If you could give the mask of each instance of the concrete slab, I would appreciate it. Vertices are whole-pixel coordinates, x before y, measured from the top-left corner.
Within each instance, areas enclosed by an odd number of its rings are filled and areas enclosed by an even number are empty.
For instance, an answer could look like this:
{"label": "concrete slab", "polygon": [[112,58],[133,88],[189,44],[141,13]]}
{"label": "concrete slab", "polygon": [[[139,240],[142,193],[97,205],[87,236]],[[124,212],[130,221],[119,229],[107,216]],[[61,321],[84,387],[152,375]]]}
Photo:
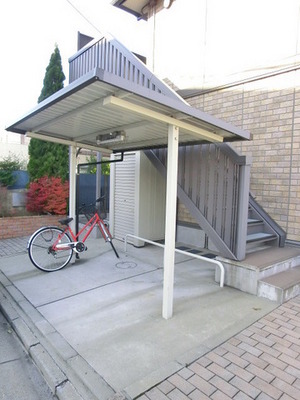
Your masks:
{"label": "concrete slab", "polygon": [[[182,368],[240,331],[275,308],[278,304],[226,287],[222,288],[214,281],[215,267],[210,264],[183,256],[176,256],[174,302],[174,317],[167,321],[161,317],[162,303],[163,271],[161,267],[163,251],[149,246],[139,249],[129,246],[128,254],[122,253],[122,244],[116,243],[120,254],[120,259],[116,259],[112,251],[99,239],[94,239],[88,252],[84,253],[80,261],[60,271],[52,273],[43,273],[32,266],[27,256],[23,255],[2,259],[0,268],[4,274],[38,311],[45,319],[94,370],[100,376],[116,391],[124,391],[133,398]],[[55,336],[52,332],[48,339]]]}
{"label": "concrete slab", "polygon": [[[84,259],[76,262],[76,263],[54,273],[41,273],[35,268],[31,264],[29,260],[23,261],[23,266],[26,265],[29,270],[17,273],[7,270],[8,277],[13,280],[15,285],[35,307],[46,304],[103,286],[108,285],[116,281],[127,279],[132,276],[148,272],[158,268],[142,263],[136,268],[136,264],[129,258],[124,258],[119,260],[110,253],[104,253],[97,259]],[[15,258],[17,263],[25,257],[19,256]],[[35,289],[32,291],[32,282],[35,281]]]}

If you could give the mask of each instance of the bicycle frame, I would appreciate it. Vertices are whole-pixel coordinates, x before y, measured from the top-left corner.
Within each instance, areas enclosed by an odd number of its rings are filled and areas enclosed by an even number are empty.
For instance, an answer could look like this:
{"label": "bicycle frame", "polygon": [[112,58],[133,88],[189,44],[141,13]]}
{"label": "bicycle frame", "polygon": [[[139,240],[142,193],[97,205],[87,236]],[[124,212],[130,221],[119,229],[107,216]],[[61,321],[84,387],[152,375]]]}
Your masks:
{"label": "bicycle frame", "polygon": [[88,221],[78,233],[75,237],[70,227],[69,232],[73,240],[77,240],[87,227],[90,225],[90,227],[82,240],[83,244],[84,243],[88,237],[95,226],[98,225],[99,228],[102,235],[105,240],[106,241],[107,241],[112,238],[110,233],[107,228],[104,222],[99,216],[97,212],[88,220]]}
{"label": "bicycle frame", "polygon": [[[79,232],[75,235],[70,227],[68,225],[64,230],[64,231],[58,238],[56,242],[52,245],[53,250],[62,250],[68,248],[72,245],[74,246],[78,241],[81,234],[89,227],[88,231],[83,238],[81,242],[84,243],[96,225],[98,226],[102,235],[106,242],[112,239],[111,235],[104,222],[99,216],[96,212],[88,221]],[[68,245],[64,244],[59,244],[61,239],[66,232],[70,235],[73,242],[69,243]]]}

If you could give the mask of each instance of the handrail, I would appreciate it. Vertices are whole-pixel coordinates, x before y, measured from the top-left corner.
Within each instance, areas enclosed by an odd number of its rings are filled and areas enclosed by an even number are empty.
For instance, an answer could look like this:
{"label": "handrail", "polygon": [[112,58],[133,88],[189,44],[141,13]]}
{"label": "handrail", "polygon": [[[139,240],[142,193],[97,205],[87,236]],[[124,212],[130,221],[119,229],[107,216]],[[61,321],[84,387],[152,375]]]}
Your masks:
{"label": "handrail", "polygon": [[[219,267],[220,271],[220,287],[223,287],[224,285],[225,270],[224,267],[221,262],[201,256],[194,254],[178,249],[175,248],[175,252],[191,257],[210,263],[214,264]],[[165,245],[143,238],[130,234],[126,234],[124,244],[124,251],[127,252],[127,238],[129,237],[160,247],[164,249]]]}

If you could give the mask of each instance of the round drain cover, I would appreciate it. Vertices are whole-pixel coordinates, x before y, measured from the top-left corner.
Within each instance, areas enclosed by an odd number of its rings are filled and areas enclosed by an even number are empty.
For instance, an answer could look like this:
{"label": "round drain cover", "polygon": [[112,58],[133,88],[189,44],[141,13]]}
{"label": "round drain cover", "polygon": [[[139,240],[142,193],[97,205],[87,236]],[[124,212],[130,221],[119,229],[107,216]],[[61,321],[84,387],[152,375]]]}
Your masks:
{"label": "round drain cover", "polygon": [[134,262],[130,261],[127,261],[123,262],[118,262],[116,265],[117,268],[124,269],[129,269],[134,268],[138,265]]}

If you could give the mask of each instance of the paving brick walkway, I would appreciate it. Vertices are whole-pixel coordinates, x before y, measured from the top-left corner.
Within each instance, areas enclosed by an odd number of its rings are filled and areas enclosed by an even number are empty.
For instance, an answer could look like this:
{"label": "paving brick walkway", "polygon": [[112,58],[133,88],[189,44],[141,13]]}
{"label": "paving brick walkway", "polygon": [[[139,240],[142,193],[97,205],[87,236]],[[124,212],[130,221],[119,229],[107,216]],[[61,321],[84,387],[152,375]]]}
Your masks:
{"label": "paving brick walkway", "polygon": [[29,238],[30,237],[26,236],[24,237],[12,238],[8,239],[4,239],[0,240],[0,257],[10,256],[14,255],[18,253],[26,253],[27,251],[27,243]]}
{"label": "paving brick walkway", "polygon": [[269,314],[204,356],[139,397],[139,400],[227,400],[231,399],[238,400],[300,400],[300,296],[299,296],[278,307]]}

